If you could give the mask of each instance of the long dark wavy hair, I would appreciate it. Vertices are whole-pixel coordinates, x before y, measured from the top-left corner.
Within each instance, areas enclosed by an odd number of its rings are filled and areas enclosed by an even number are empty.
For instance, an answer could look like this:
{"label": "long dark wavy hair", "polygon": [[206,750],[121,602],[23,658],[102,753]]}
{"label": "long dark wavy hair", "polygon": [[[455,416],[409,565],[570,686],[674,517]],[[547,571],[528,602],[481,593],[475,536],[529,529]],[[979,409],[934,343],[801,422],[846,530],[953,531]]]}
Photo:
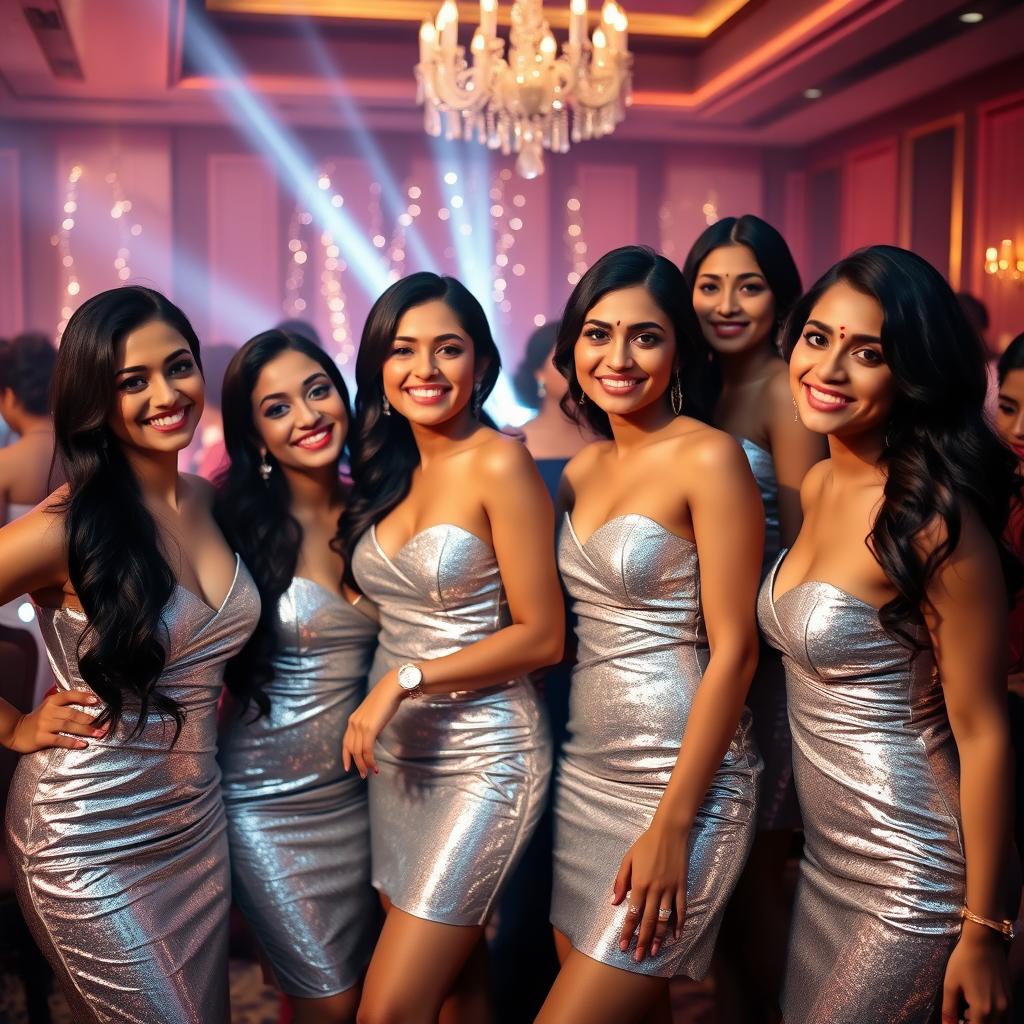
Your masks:
{"label": "long dark wavy hair", "polygon": [[140,734],[152,710],[174,722],[173,745],[185,717],[177,702],[155,688],[167,659],[160,615],[174,592],[176,580],[160,549],[155,521],[144,505],[138,481],[107,421],[116,404],[117,345],[131,332],[154,320],[168,324],[183,337],[201,371],[199,340],[184,313],[159,292],[137,285],[104,291],[83,303],[70,319],[63,334],[54,369],[52,399],[56,443],[70,490],[63,505],[68,553],[69,578],[89,621],[79,641],[79,663],[83,678],[107,706],[100,718],[114,729],[130,706],[139,713],[129,736]]}
{"label": "long dark wavy hair", "polygon": [[676,366],[683,393],[682,414],[710,423],[713,404],[709,373],[709,350],[692,305],[691,294],[679,269],[668,259],[646,246],[631,245],[618,248],[605,254],[584,274],[571,293],[561,319],[553,357],[554,364],[568,382],[568,390],[561,403],[563,411],[577,423],[606,438],[612,437],[609,417],[594,402],[587,400],[580,404],[583,392],[575,370],[574,350],[589,311],[609,292],[636,286],[644,286],[673,326],[676,344]]}
{"label": "long dark wavy hair", "polygon": [[[408,493],[419,455],[408,421],[394,409],[388,417],[383,414],[382,367],[390,355],[399,321],[409,309],[438,299],[450,308],[473,343],[476,368],[484,367],[475,384],[476,406],[482,405],[493,388],[501,369],[500,355],[482,306],[467,288],[455,278],[420,271],[395,282],[375,301],[363,329],[355,367],[357,388],[354,423],[349,438],[354,487],[341,521],[340,534],[346,562],[346,578],[355,587],[350,568],[352,552],[361,535],[400,503]],[[481,421],[491,425],[487,416],[480,416]]]}
{"label": "long dark wavy hair", "polygon": [[[1002,540],[1011,500],[1017,489],[1017,457],[998,440],[984,413],[987,380],[984,350],[979,337],[967,321],[950,286],[930,264],[912,252],[891,246],[881,245],[861,249],[833,266],[794,307],[784,330],[784,349],[788,358],[799,339],[812,309],[824,292],[840,281],[877,301],[883,310],[881,349],[894,381],[895,399],[887,422],[881,462],[887,473],[883,500],[866,542],[897,593],[878,613],[888,634],[913,648],[921,645],[908,625],[921,623],[930,582],[961,541],[963,503],[974,510],[999,546],[1009,589],[1016,590],[1016,570]],[[944,528],[944,539],[923,559],[914,543],[922,531],[938,524]]]}
{"label": "long dark wavy hair", "polygon": [[[347,387],[335,362],[318,346],[300,335],[273,329],[254,336],[237,351],[226,368],[221,395],[225,446],[230,460],[216,480],[215,516],[230,544],[245,563],[259,589],[262,604],[259,622],[244,647],[226,664],[225,684],[239,701],[243,714],[250,702],[255,703],[258,716],[269,712],[270,703],[265,690],[273,675],[272,663],[277,651],[276,619],[279,601],[295,575],[303,534],[302,526],[290,511],[291,495],[287,480],[269,452],[267,458],[273,470],[265,483],[259,474],[260,442],[253,420],[252,395],[263,367],[287,350],[301,353],[321,366],[340,396],[350,423],[351,409]],[[343,446],[339,462],[347,455],[347,446]]]}

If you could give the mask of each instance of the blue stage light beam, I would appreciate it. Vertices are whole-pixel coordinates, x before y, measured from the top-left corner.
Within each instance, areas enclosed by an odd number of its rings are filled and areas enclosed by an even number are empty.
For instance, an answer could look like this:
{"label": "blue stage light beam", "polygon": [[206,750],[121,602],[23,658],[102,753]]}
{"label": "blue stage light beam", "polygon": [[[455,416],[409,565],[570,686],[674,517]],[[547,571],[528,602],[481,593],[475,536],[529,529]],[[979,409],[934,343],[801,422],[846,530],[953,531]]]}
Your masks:
{"label": "blue stage light beam", "polygon": [[[396,216],[405,210],[408,200],[372,133],[366,128],[360,110],[345,87],[345,77],[309,19],[304,17],[300,22],[300,31],[310,51],[314,67],[324,77],[338,84],[341,90],[332,97],[348,133],[355,139],[360,153],[367,162],[376,180],[381,184],[384,207]],[[429,251],[414,223],[406,229],[406,249],[417,269],[436,270],[439,261]]]}
{"label": "blue stage light beam", "polygon": [[349,268],[369,295],[374,298],[388,285],[388,270],[380,254],[350,215],[332,205],[326,191],[319,188],[315,163],[298,139],[278,121],[265,102],[245,84],[244,75],[235,58],[199,17],[188,17],[186,21],[186,41],[191,53],[204,71],[224,81],[225,90],[216,92],[217,98],[234,117],[235,121],[252,145],[272,162],[296,200],[310,212],[321,231],[329,232],[342,250]]}

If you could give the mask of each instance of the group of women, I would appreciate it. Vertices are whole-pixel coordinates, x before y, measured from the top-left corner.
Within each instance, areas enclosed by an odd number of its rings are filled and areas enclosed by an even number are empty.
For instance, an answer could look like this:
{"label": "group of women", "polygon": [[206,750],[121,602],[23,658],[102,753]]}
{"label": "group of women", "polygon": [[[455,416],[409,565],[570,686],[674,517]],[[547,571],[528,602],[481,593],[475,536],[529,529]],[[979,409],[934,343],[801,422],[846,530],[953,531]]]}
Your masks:
{"label": "group of women", "polygon": [[[155,291],[122,287],[83,302],[64,332],[54,379],[55,436],[68,484],[0,532],[0,603],[31,593],[59,686],[32,714],[0,702],[0,741],[23,753],[6,814],[20,904],[80,1021],[226,1022],[228,903],[234,893],[298,1022],[482,1022],[490,1019],[483,932],[544,814],[553,774],[552,922],[561,968],[535,1019],[548,1024],[669,1020],[668,979],[706,973],[719,935],[745,986],[767,988],[785,971],[780,1013],[787,1024],[901,1022],[1008,1020],[1005,940],[1015,908],[1010,835],[1011,752],[1006,707],[1006,609],[1014,562],[1001,546],[1019,463],[984,419],[984,356],[941,275],[912,252],[878,245],[843,259],[805,294],[783,239],[750,215],[711,226],[680,269],[648,248],[622,247],[597,260],[569,297],[553,347],[566,412],[592,439],[565,465],[554,504],[526,446],[492,428],[482,410],[501,365],[483,308],[457,280],[420,272],[394,283],[372,306],[358,349],[354,411],[335,363],[314,344],[277,330],[254,337],[230,361],[221,395],[229,466],[214,489],[176,469],[204,406],[199,342],[183,313]],[[567,739],[555,763],[538,670],[571,660]],[[806,838],[785,965],[781,867],[801,819]],[[565,656],[565,591],[573,625],[572,656]]]}

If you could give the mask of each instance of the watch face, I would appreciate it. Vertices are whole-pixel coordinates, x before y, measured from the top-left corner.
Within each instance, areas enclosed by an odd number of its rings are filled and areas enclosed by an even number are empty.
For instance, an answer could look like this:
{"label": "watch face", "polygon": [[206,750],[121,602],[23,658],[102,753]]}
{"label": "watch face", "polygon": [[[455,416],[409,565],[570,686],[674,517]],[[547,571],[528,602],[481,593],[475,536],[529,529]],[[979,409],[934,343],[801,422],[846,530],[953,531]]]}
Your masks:
{"label": "watch face", "polygon": [[420,669],[411,663],[403,666],[399,669],[398,676],[399,684],[405,689],[410,690],[415,689],[420,683],[422,679],[422,674]]}

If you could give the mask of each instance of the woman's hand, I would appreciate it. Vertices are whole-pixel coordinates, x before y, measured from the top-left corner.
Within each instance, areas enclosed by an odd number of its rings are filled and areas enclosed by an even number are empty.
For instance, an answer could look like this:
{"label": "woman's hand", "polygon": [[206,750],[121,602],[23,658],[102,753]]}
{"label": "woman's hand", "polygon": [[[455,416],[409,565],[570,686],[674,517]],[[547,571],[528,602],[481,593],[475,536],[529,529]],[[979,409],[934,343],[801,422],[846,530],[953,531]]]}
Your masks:
{"label": "woman's hand", "polygon": [[369,771],[378,772],[373,750],[378,736],[394,715],[406,693],[398,683],[397,670],[391,670],[380,679],[349,718],[343,741],[343,767],[346,772],[355,764],[362,778],[366,778]]}
{"label": "woman's hand", "polygon": [[668,930],[670,915],[675,914],[674,934],[677,939],[681,934],[686,911],[686,893],[688,862],[688,830],[663,824],[656,818],[625,855],[614,883],[612,905],[618,905],[628,897],[626,917],[620,935],[620,950],[627,950],[633,934],[639,928],[635,956],[638,963],[648,951],[652,957],[656,955]]}
{"label": "woman's hand", "polygon": [[1010,987],[1006,948],[1002,938],[993,930],[969,921],[964,921],[963,932],[948,961],[943,988],[942,1024],[955,1024],[962,1019],[973,1024],[1006,1024],[1009,1020]]}
{"label": "woman's hand", "polygon": [[1,738],[3,746],[22,754],[54,747],[81,749],[89,745],[84,740],[72,738],[78,736],[101,738],[106,736],[108,730],[104,727],[96,728],[94,716],[73,709],[72,705],[94,706],[99,703],[98,698],[89,691],[69,690],[50,693],[36,709],[17,718],[9,734]]}

